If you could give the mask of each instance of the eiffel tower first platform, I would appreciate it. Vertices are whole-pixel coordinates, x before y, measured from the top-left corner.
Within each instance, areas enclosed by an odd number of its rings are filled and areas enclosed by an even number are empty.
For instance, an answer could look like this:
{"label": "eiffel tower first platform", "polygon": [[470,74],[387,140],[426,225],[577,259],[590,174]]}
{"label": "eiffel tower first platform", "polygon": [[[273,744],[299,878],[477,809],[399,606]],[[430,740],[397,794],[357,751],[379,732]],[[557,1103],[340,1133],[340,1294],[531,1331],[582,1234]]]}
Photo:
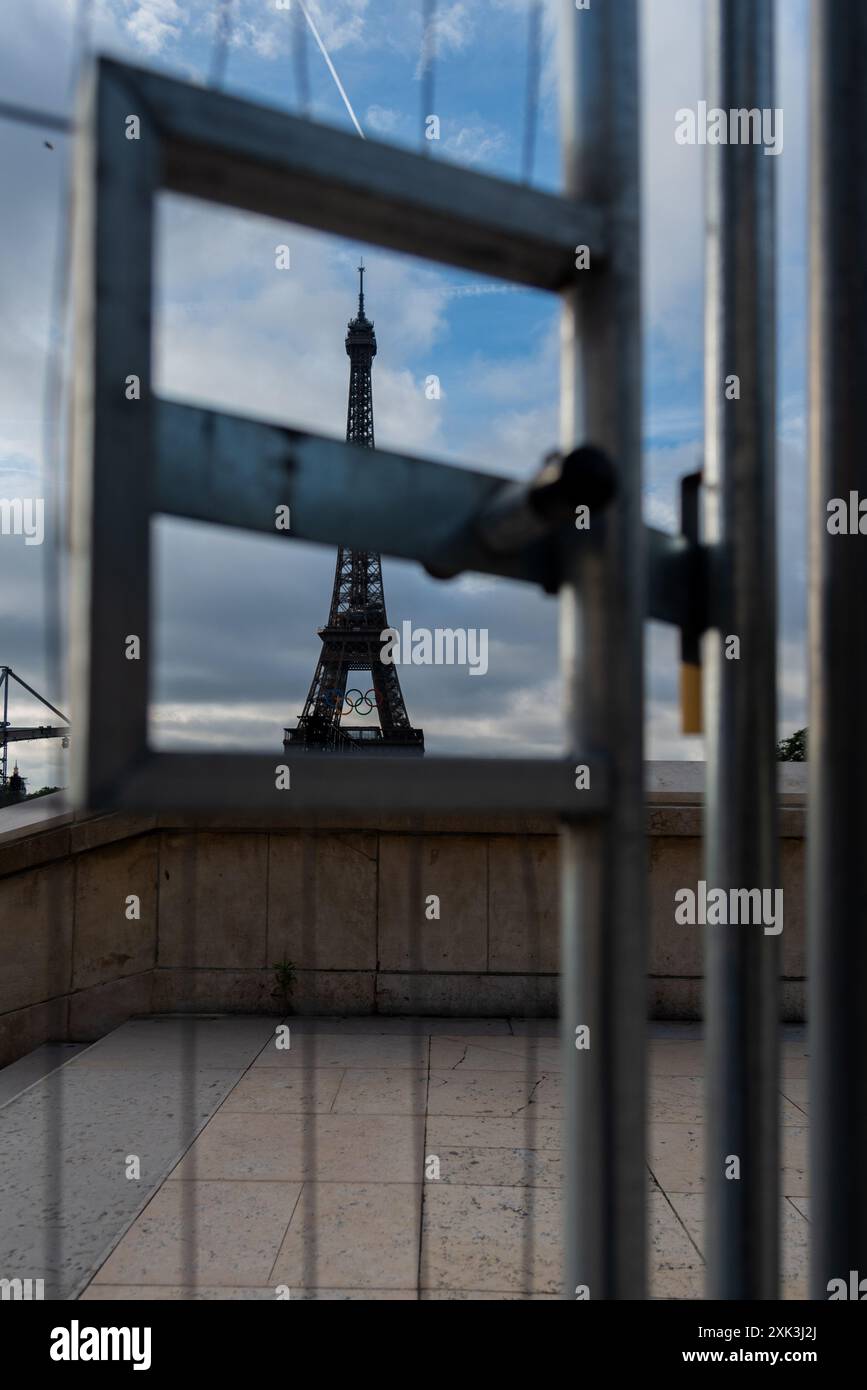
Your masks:
{"label": "eiffel tower first platform", "polygon": [[[297,728],[284,730],[284,751],[325,751],[423,755],[424,746],[423,730],[411,727],[395,665],[381,662],[381,632],[388,627],[379,554],[339,548],[328,624],[318,630],[323,647]],[[360,281],[358,315],[349,322],[345,343],[351,366],[346,439],[351,443],[374,448],[371,362],[377,351],[373,322],[366,317],[364,306],[363,262],[359,267]],[[380,724],[346,724],[343,717],[354,708],[361,714],[377,712]],[[350,672],[371,672],[372,690],[368,692],[351,688]]]}

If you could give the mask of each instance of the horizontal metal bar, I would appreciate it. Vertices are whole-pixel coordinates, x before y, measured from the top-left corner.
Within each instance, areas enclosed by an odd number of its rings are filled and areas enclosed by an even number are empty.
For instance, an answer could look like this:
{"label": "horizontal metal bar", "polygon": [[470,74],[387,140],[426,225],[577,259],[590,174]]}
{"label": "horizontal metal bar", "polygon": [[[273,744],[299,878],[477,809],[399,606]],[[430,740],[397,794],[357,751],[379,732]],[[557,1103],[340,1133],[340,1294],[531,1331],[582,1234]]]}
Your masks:
{"label": "horizontal metal bar", "polygon": [[9,743],[21,741],[34,741],[52,738],[68,738],[71,734],[70,727],[46,726],[9,726],[2,733],[3,740]]}
{"label": "horizontal metal bar", "polygon": [[597,267],[605,254],[604,217],[599,206],[569,200],[315,123],[211,89],[202,88],[103,58],[100,69],[128,87],[131,112],[146,108],[164,140],[164,186],[181,193],[366,241],[419,257],[551,291],[567,286],[589,270],[576,271],[576,246],[589,246],[591,268]]}
{"label": "horizontal metal bar", "polygon": [[52,130],[58,133],[67,134],[71,133],[74,127],[71,118],[61,114],[44,111],[13,103],[2,101],[0,105],[0,119],[44,129]]}
{"label": "horizontal metal bar", "polygon": [[[156,404],[156,478],[152,509],[163,513],[299,539],[405,557],[447,571],[473,570],[541,584],[555,584],[557,553],[549,538],[516,553],[495,553],[478,537],[474,525],[485,507],[509,479],[405,455],[367,448],[260,422],[161,401]],[[290,507],[290,530],[276,530],[277,508]],[[578,544],[587,535],[573,531]]]}
{"label": "horizontal metal bar", "polygon": [[[342,545],[415,560],[440,572],[479,571],[557,589],[561,544],[588,544],[591,534],[568,529],[516,552],[492,551],[480,537],[476,524],[501,489],[514,487],[514,480],[416,457],[361,447],[275,425],[165,401],[155,402],[157,453],[153,510],[166,514],[331,545]],[[703,551],[683,538],[647,527],[649,617],[700,632],[706,625]],[[276,530],[277,508],[290,507],[290,530]]]}
{"label": "horizontal metal bar", "polygon": [[[303,754],[295,755],[150,753],[140,766],[131,770],[105,804],[107,809],[147,810],[244,808],[248,809],[374,811],[501,811],[550,812],[571,820],[601,815],[608,804],[608,779],[605,759],[595,755],[566,760],[470,759],[355,754],[351,756]],[[576,790],[575,766],[582,762],[590,769],[590,786]],[[289,788],[277,789],[277,771],[289,767]]]}

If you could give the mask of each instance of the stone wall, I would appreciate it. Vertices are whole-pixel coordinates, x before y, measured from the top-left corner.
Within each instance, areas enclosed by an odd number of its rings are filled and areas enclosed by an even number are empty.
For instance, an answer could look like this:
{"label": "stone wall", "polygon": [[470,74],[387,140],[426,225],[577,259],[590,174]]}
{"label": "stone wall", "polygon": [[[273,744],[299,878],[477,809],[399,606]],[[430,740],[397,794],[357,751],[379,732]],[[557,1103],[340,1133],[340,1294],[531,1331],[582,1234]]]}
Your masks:
{"label": "stone wall", "polygon": [[[276,1011],[274,964],[286,957],[297,967],[294,1007],[300,1012],[471,1015],[554,1015],[557,1011],[557,826],[553,820],[485,817],[320,817],[315,828],[272,816],[72,816],[53,797],[0,815],[0,1065],[50,1039],[93,1040],[135,1013]],[[701,878],[701,764],[649,764],[648,816],[651,922],[648,982],[649,1012],[657,1018],[696,1018],[701,1016],[702,931],[674,923],[674,891]],[[781,879],[785,897],[785,927],[781,937],[784,1017],[803,1019],[805,963],[803,908],[804,768],[792,765],[781,769]],[[440,899],[439,920],[427,916],[430,894]],[[128,916],[131,895],[139,900],[139,918]]]}

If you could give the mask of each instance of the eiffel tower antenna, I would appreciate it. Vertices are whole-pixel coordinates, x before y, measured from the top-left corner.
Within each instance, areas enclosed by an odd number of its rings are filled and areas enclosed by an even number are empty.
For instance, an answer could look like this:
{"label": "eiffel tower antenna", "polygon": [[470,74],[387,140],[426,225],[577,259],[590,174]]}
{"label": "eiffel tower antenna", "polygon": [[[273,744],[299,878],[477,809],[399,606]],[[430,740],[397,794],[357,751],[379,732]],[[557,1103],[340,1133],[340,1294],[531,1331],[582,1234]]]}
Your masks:
{"label": "eiffel tower antenna", "polygon": [[[334,584],[327,626],[318,630],[323,646],[304,707],[296,728],[284,730],[284,751],[341,751],[423,754],[423,731],[410,725],[395,664],[381,662],[381,632],[388,627],[379,554],[338,548]],[[372,361],[377,351],[373,322],[367,318],[364,306],[364,260],[359,265],[358,315],[348,324],[345,346],[351,363],[346,436],[348,442],[373,449]],[[372,688],[368,693],[348,685],[352,671],[371,672]],[[354,708],[360,717],[371,715],[371,723],[345,724],[342,718]],[[376,710],[379,726],[372,721]]]}

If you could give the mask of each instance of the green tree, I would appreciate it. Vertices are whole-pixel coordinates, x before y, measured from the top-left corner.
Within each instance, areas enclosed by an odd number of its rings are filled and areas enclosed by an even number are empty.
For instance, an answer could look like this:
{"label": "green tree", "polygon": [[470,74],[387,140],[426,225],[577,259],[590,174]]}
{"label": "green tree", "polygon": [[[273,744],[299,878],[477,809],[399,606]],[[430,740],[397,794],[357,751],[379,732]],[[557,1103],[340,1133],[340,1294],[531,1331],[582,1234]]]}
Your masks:
{"label": "green tree", "polygon": [[787,738],[780,740],[777,745],[776,756],[779,761],[807,762],[807,728],[801,728]]}

